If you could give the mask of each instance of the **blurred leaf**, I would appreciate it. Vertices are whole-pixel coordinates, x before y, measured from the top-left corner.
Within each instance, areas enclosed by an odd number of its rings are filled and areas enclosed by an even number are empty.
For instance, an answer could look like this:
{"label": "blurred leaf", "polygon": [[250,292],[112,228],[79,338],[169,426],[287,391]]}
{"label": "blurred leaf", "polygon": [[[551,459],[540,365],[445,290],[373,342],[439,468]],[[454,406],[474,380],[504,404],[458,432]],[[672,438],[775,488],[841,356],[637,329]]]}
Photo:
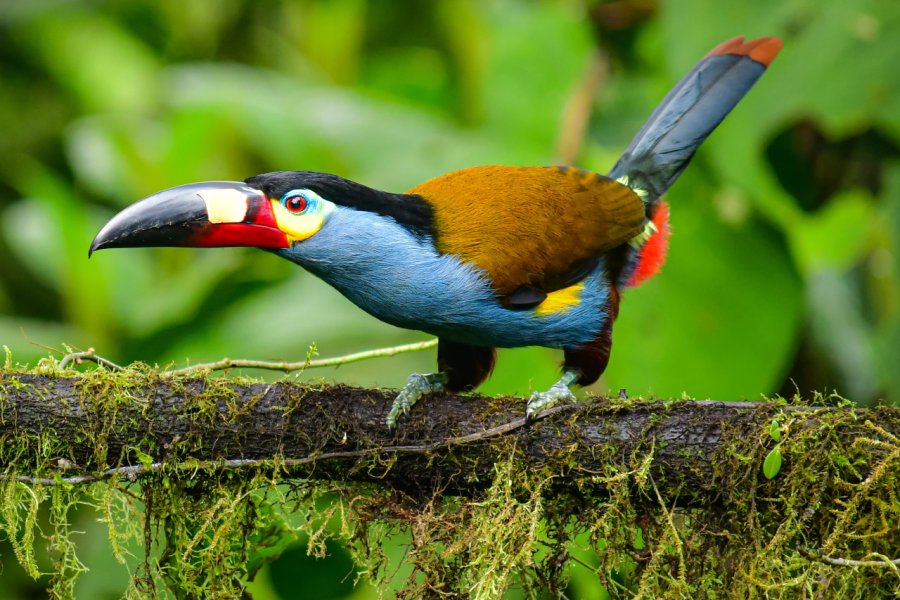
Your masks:
{"label": "blurred leaf", "polygon": [[88,111],[148,110],[155,102],[158,81],[156,77],[159,65],[152,52],[115,22],[95,12],[72,10],[56,11],[30,23],[22,32],[22,41],[29,46],[36,55],[42,58],[48,68],[60,82],[72,91]]}
{"label": "blurred leaf", "polygon": [[[365,32],[367,5],[366,0],[320,0],[315,2],[298,3],[293,5],[302,25],[301,32],[297,39],[305,56],[323,72],[328,74],[333,82],[346,84],[354,80],[358,66],[360,50]],[[290,10],[291,4],[285,4],[285,10]],[[339,31],[341,35],[334,35],[335,31]]]}
{"label": "blurred leaf", "polygon": [[873,295],[883,308],[883,317],[881,322],[877,323],[873,332],[874,340],[872,357],[879,372],[879,379],[886,390],[887,397],[896,401],[900,396],[900,369],[896,369],[900,361],[900,165],[893,165],[886,178],[885,203],[881,213],[886,238],[884,246],[878,249],[870,262],[870,266],[875,284],[872,288]]}
{"label": "blurred leaf", "polygon": [[125,540],[119,538],[118,543],[126,542],[129,546],[124,550],[130,554],[127,568],[118,561],[113,554],[104,519],[111,517],[112,513],[104,514],[88,506],[82,506],[69,517],[80,534],[78,538],[78,556],[89,570],[85,576],[79,578],[76,585],[76,598],[109,599],[121,598],[128,587],[129,579],[129,570],[138,568],[138,557],[142,551],[142,540],[132,537]]}
{"label": "blurred leaf", "polygon": [[833,269],[822,268],[814,271],[808,276],[807,294],[811,335],[819,348],[827,354],[844,382],[843,390],[849,397],[861,402],[870,402],[877,393],[878,383],[873,360],[872,333],[865,313],[864,300],[856,287],[854,276],[838,272]]}
{"label": "blurred leaf", "polygon": [[900,397],[900,371],[896,366],[900,361],[900,323],[900,319],[895,318],[889,325],[878,332],[875,356],[876,364],[880,372],[880,379],[885,387],[887,398],[892,400]]}
{"label": "blurred leaf", "polygon": [[432,48],[420,47],[405,47],[380,52],[370,60],[366,75],[367,85],[381,95],[389,93],[418,103],[438,105],[445,96],[449,83],[450,75],[441,53]]}
{"label": "blurred leaf", "polygon": [[[480,137],[456,128],[425,112],[392,102],[379,101],[338,89],[292,81],[282,76],[233,66],[190,66],[171,71],[169,80],[170,100],[178,110],[204,108],[219,110],[229,115],[229,122],[242,133],[244,141],[276,168],[322,170],[350,176],[371,186],[400,191],[452,168],[486,162],[492,148]],[[246,93],[249,88],[264,93]]]}
{"label": "blurred leaf", "polygon": [[51,12],[59,8],[60,4],[65,4],[67,0],[28,0],[30,1],[5,2],[0,5],[0,21],[14,23],[41,17],[43,13]]}
{"label": "blurred leaf", "polygon": [[248,175],[244,161],[244,151],[237,128],[231,123],[228,115],[216,110],[188,107],[181,110],[174,110],[165,125],[169,133],[166,150],[157,157],[162,186],[203,180],[232,179],[245,179]]}
{"label": "blurred leaf", "polygon": [[[900,58],[900,48],[894,34],[900,26],[900,5],[892,0],[863,0],[856,2],[827,2],[812,4],[803,0],[720,3],[713,0],[669,0],[663,15],[665,45],[673,59],[670,63],[670,76],[674,81],[718,42],[740,34],[750,37],[769,35],[780,36],[789,27],[798,32],[789,37],[781,54],[760,84],[766,92],[754,91],[752,105],[757,108],[765,105],[769,110],[745,110],[743,101],[741,111],[752,116],[758,128],[739,140],[756,150],[757,140],[769,130],[769,125],[799,111],[812,115],[834,133],[855,130],[860,124],[891,115],[887,109],[900,93],[900,72],[892,67]],[[724,126],[736,128],[730,116]]]}
{"label": "blurred leaf", "polygon": [[666,397],[688,395],[721,399],[758,398],[760,394],[778,390],[798,334],[802,296],[801,283],[784,247],[766,226],[754,221],[731,225],[723,224],[712,210],[710,190],[701,183],[702,170],[696,166],[682,177],[670,194],[672,229],[669,257],[662,273],[637,289],[627,290],[623,297],[620,315],[614,328],[612,356],[607,374],[611,389],[624,388],[634,394],[650,393]]}
{"label": "blurred leaf", "polygon": [[[147,336],[166,327],[190,321],[208,300],[218,284],[244,265],[236,252],[224,252],[218,257],[209,252],[199,256],[184,256],[185,260],[180,260],[178,269],[162,269],[156,264],[162,251],[146,250],[130,250],[124,258],[129,261],[141,260],[146,266],[141,274],[132,277],[133,284],[144,292],[140,294],[129,293],[122,300],[121,319],[129,333],[138,337]],[[165,293],[159,293],[159,280],[167,281]],[[105,254],[102,258],[98,257],[97,262],[107,259]],[[118,280],[125,286],[123,277]]]}
{"label": "blurred leaf", "polygon": [[434,4],[443,34],[451,54],[454,86],[449,89],[450,93],[456,93],[459,115],[464,123],[472,125],[481,123],[484,109],[482,91],[484,84],[487,39],[489,35],[483,4],[478,0],[445,0]]}
{"label": "blurred leaf", "polygon": [[[166,37],[171,54],[177,56],[201,56],[213,58],[221,45],[234,46],[230,37],[231,29],[237,23],[244,36],[248,36],[245,9],[247,4],[242,0],[193,0],[186,2],[179,0],[155,0],[149,3],[127,2],[139,12],[142,8],[146,17],[155,17],[163,22],[159,25]],[[247,47],[243,42],[240,47]]]}
{"label": "blurred leaf", "polygon": [[39,360],[52,354],[47,347],[51,347],[63,351],[65,343],[85,348],[94,343],[95,337],[93,332],[86,332],[81,330],[69,323],[24,318],[20,316],[0,316],[0,344],[7,345],[12,349],[12,359],[14,363],[33,365]]}
{"label": "blurred leaf", "polygon": [[324,559],[308,555],[305,544],[298,544],[284,553],[281,558],[270,567],[273,585],[283,598],[295,597],[298,590],[303,590],[304,597],[326,600],[336,600],[350,597],[354,594],[355,572],[356,568],[346,550],[333,540],[329,539],[323,543],[327,548],[328,556]]}
{"label": "blurred leaf", "polygon": [[[801,116],[812,118],[832,136],[839,138],[885,119],[897,119],[892,108],[900,105],[900,71],[891,67],[900,61],[900,46],[889,32],[900,29],[900,4],[889,0],[864,0],[860,2],[826,2],[815,8],[802,0],[783,3],[777,10],[767,11],[745,3],[740,10],[708,12],[702,22],[696,18],[709,6],[708,0],[677,0],[666,14],[675,21],[663,20],[673,28],[671,35],[683,35],[683,19],[693,19],[708,29],[724,34],[779,35],[788,25],[799,29],[799,33],[786,38],[783,50],[756,87],[703,147],[701,155],[710,158],[723,175],[743,188],[764,212],[789,234],[801,216],[793,199],[775,182],[769,169],[764,166],[762,149],[778,129]],[[712,29],[707,19],[724,21]],[[759,24],[749,30],[746,19]],[[704,53],[698,47],[697,58]]]}
{"label": "blurred leaf", "polygon": [[4,211],[0,220],[4,237],[17,257],[45,284],[58,290],[62,280],[64,264],[64,245],[57,235],[48,235],[47,226],[52,219],[49,208],[39,200],[25,198],[11,205]]}
{"label": "blurred leaf", "polygon": [[669,0],[664,3],[660,12],[661,38],[660,48],[664,49],[666,60],[665,73],[671,85],[679,79],[713,47],[723,41],[739,35],[751,38],[761,36],[776,36],[780,34],[786,20],[794,17],[807,15],[811,5],[803,0],[760,0],[753,2],[734,2],[722,3],[715,0]]}
{"label": "blurred leaf", "polygon": [[567,567],[570,578],[568,587],[565,595],[570,598],[574,597],[585,600],[610,600],[610,596],[600,576],[595,570],[599,565],[599,558],[596,551],[588,548],[592,548],[589,534],[582,533],[568,544],[567,551],[577,560],[569,561]]}
{"label": "blurred leaf", "polygon": [[[74,194],[58,174],[33,161],[22,161],[15,173],[16,184],[25,196],[30,197],[26,204],[20,205],[17,216],[28,229],[25,236],[18,237],[16,232],[11,236],[21,257],[38,273],[45,268],[55,272],[53,284],[64,294],[67,321],[94,333],[100,346],[111,344],[113,325],[109,318],[109,293],[101,272],[88,266],[86,252],[89,245],[92,228],[86,203]],[[10,221],[9,227],[16,227],[17,221]]]}
{"label": "blurred leaf", "polygon": [[157,122],[147,119],[138,119],[107,115],[81,118],[73,122],[63,136],[69,162],[78,180],[94,193],[109,200],[116,206],[124,206],[138,199],[150,186],[142,185],[147,181],[160,181],[159,173],[164,154],[167,129]]}
{"label": "blurred leaf", "polygon": [[545,391],[559,378],[562,355],[559,351],[544,348],[532,347],[530,348],[500,349],[495,370],[489,380],[479,388],[479,392],[492,395],[514,395],[526,398],[532,391]]}
{"label": "blurred leaf", "polygon": [[[896,33],[900,27],[900,4],[889,0],[863,0],[854,3],[834,2],[823,4],[819,10],[799,13],[806,18],[805,27],[787,51],[791,51],[791,60],[778,69],[771,88],[782,100],[782,114],[795,111],[800,105],[834,136],[857,131],[864,123],[876,123],[884,117],[894,117],[887,109],[900,93],[900,73],[895,67],[900,58],[900,46],[896,42]],[[792,101],[784,103],[786,97]]]}
{"label": "blurred leaf", "polygon": [[849,268],[859,260],[862,252],[871,241],[873,226],[874,212],[870,197],[862,191],[851,191],[839,195],[831,199],[823,209],[798,222],[793,229],[795,248],[801,266],[810,270],[825,267],[843,270]]}
{"label": "blurred leaf", "polygon": [[486,124],[507,145],[506,160],[516,164],[545,163],[553,156],[564,106],[588,64],[592,49],[589,33],[580,14],[564,3],[545,3],[534,5],[505,1],[492,4],[489,15],[494,26],[488,53],[488,63],[485,75]]}

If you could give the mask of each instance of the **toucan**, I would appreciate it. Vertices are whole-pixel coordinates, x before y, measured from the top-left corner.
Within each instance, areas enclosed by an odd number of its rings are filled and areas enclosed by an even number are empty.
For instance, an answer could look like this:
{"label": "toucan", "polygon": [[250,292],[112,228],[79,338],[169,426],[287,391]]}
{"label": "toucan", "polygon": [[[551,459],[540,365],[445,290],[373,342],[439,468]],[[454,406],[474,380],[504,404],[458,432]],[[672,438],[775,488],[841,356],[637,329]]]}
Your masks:
{"label": "toucan", "polygon": [[443,174],[400,194],[380,191],[335,175],[310,171],[277,171],[250,177],[243,182],[219,181],[186,184],[154,194],[122,210],[94,237],[89,254],[104,248],[160,246],[189,247],[253,246],[276,253],[326,281],[364,311],[385,322],[438,336],[437,373],[411,375],[385,418],[389,429],[425,394],[442,390],[471,391],[492,373],[498,347],[544,346],[564,350],[562,377],[547,390],[533,393],[527,401],[526,416],[531,418],[561,400],[575,400],[570,386],[595,383],[608,365],[621,292],[655,274],[664,260],[668,234],[668,206],[660,198],[681,174],[699,146],[763,74],[782,47],[779,38],[766,37],[748,41],[740,36],[717,45],[666,95],[607,175],[569,166],[478,166]]}

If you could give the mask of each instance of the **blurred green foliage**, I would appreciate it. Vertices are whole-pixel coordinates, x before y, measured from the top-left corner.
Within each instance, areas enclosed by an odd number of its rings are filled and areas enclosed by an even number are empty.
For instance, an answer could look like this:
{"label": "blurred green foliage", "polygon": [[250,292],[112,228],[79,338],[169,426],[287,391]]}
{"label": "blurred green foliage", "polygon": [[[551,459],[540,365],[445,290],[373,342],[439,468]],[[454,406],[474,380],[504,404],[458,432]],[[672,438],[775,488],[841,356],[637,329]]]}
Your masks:
{"label": "blurred green foliage", "polygon": [[[394,329],[365,315],[321,282],[285,261],[259,251],[148,249],[104,252],[88,262],[86,250],[95,232],[116,210],[154,191],[191,181],[244,178],[262,171],[296,168],[327,171],[395,192],[447,171],[477,164],[555,164],[562,116],[598,49],[610,66],[597,94],[579,165],[604,172],[662,96],[713,44],[738,34],[783,36],[785,48],[766,76],[706,144],[671,193],[673,232],[669,261],[661,276],[625,296],[610,369],[598,387],[653,394],[738,399],[833,388],[861,403],[900,399],[900,56],[900,4],[895,0],[623,1],[333,0],[286,2],[239,0],[8,0],[0,5],[0,338],[19,362],[32,362],[54,349],[93,347],[117,362],[180,363],[231,356],[298,359],[313,341],[326,356],[422,339],[422,334]],[[366,596],[371,590],[346,585],[352,566],[346,559],[321,562],[292,551],[261,575],[257,598],[289,597],[312,579],[323,578],[315,597]],[[544,348],[503,351],[495,376],[483,391],[521,394],[552,382],[558,357]],[[400,386],[408,372],[431,370],[434,356],[426,352],[304,375],[366,385]],[[89,575],[80,580],[85,598],[116,597],[124,580]],[[86,562],[103,572],[116,568],[102,551],[102,533],[87,524]],[[29,586],[9,562],[0,581],[0,597],[15,597]],[[589,569],[573,569],[576,597],[603,598]]]}

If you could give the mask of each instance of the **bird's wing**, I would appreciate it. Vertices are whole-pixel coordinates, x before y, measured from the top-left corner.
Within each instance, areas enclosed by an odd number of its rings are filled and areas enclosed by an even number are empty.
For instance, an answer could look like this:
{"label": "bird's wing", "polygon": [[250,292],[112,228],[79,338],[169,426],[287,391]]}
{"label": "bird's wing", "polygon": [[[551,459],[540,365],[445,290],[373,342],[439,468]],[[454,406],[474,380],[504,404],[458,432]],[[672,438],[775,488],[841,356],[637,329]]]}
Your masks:
{"label": "bird's wing", "polygon": [[487,272],[494,288],[512,305],[534,305],[544,294],[573,284],[588,273],[598,257],[641,233],[645,217],[644,206],[639,197],[628,187],[595,173],[567,167],[513,167],[487,166],[459,170],[430,180],[408,191],[425,199],[433,207],[435,242],[438,252],[455,255]]}

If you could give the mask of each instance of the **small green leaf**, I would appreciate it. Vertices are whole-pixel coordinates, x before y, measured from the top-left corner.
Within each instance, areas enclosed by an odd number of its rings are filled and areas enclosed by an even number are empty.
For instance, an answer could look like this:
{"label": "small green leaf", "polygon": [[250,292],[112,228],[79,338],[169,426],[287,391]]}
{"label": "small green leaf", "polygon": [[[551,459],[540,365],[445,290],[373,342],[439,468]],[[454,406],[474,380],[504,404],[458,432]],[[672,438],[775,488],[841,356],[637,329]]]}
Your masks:
{"label": "small green leaf", "polygon": [[642,550],[646,548],[646,544],[643,533],[643,529],[641,527],[637,527],[634,531],[633,547],[637,550]]}
{"label": "small green leaf", "polygon": [[764,476],[768,479],[774,478],[780,471],[782,464],[782,456],[780,448],[780,444],[776,444],[776,446],[769,452],[764,461],[762,468]]}
{"label": "small green leaf", "polygon": [[135,448],[134,451],[135,455],[138,460],[144,467],[148,468],[154,463],[153,457],[137,448]]}
{"label": "small green leaf", "polygon": [[781,441],[782,434],[781,434],[779,422],[776,419],[772,419],[770,426],[769,432],[770,436],[773,440],[777,442]]}

